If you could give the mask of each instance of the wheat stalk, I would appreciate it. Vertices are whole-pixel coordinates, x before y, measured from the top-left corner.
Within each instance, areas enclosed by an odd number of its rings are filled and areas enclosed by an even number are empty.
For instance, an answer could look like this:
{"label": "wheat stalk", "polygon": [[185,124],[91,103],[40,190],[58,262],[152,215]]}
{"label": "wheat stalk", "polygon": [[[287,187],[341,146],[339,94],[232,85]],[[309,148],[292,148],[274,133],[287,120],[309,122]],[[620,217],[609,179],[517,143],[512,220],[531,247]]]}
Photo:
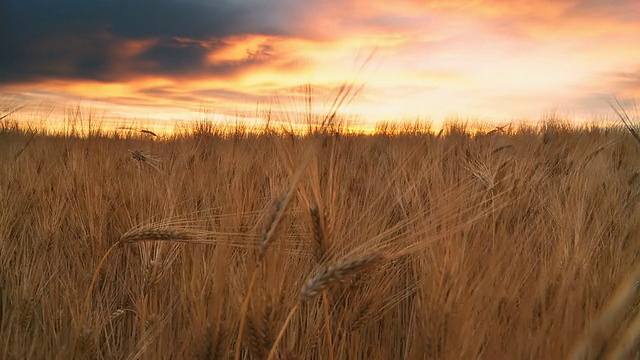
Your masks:
{"label": "wheat stalk", "polygon": [[276,235],[283,217],[295,193],[295,190],[299,181],[307,167],[319,144],[315,143],[307,149],[290,182],[288,189],[280,198],[277,202],[267,224],[260,246],[258,254],[259,259],[256,267],[253,272],[245,299],[243,303],[240,317],[240,324],[236,341],[236,345],[234,359],[239,360],[243,333],[246,323],[247,311],[257,276],[258,271],[264,258],[264,256],[271,243],[276,239]]}
{"label": "wheat stalk", "polygon": [[324,267],[306,281],[300,291],[299,300],[290,311],[272,346],[267,359],[270,360],[274,358],[279,343],[282,339],[290,321],[300,305],[308,301],[335,283],[342,282],[348,277],[383,262],[388,259],[387,255],[381,252],[376,252],[362,256],[341,260],[330,266]]}
{"label": "wheat stalk", "polygon": [[[317,262],[320,263],[326,254],[329,245],[326,236],[324,219],[316,204],[310,208],[310,215],[312,223],[314,242],[314,255]],[[331,325],[329,313],[329,302],[326,290],[322,292],[322,299],[324,307],[325,328],[327,339],[327,344],[329,351],[329,359],[334,360],[333,349],[333,337],[331,331]]]}
{"label": "wheat stalk", "polygon": [[247,293],[243,302],[240,317],[240,324],[236,344],[234,360],[239,360],[240,356],[240,351],[244,329],[247,321],[247,315],[249,304],[253,291],[259,270],[269,245],[275,241],[278,229],[284,215],[293,197],[295,186],[290,186],[286,192],[280,198],[275,204],[266,226],[259,249],[258,258],[258,262],[252,274]]}
{"label": "wheat stalk", "polygon": [[144,228],[140,228],[129,231],[121,236],[120,240],[113,244],[102,257],[94,273],[86,295],[84,301],[84,311],[79,320],[74,341],[71,350],[71,358],[74,358],[85,319],[90,309],[90,301],[99,274],[109,255],[121,245],[125,245],[140,241],[186,241],[195,239],[195,235],[187,232],[168,229]]}
{"label": "wheat stalk", "polygon": [[576,345],[571,353],[570,359],[577,360],[589,359],[592,354],[597,354],[602,348],[607,336],[611,332],[611,328],[620,314],[627,306],[637,293],[637,285],[640,281],[640,264],[639,262],[626,278],[619,286],[611,299],[599,318],[591,324],[586,333],[578,344]]}
{"label": "wheat stalk", "polygon": [[640,313],[636,315],[636,316],[621,338],[621,341],[617,347],[609,357],[611,359],[622,360],[631,358],[634,351],[638,352],[638,348],[640,344]]}
{"label": "wheat stalk", "polygon": [[294,195],[294,187],[290,187],[280,198],[275,204],[272,212],[267,223],[259,249],[259,259],[262,260],[269,246],[277,237],[276,236],[285,213]]}
{"label": "wheat stalk", "polygon": [[84,328],[80,336],[79,347],[81,351],[86,359],[98,359],[101,352],[100,347],[95,335],[95,332],[88,328]]}

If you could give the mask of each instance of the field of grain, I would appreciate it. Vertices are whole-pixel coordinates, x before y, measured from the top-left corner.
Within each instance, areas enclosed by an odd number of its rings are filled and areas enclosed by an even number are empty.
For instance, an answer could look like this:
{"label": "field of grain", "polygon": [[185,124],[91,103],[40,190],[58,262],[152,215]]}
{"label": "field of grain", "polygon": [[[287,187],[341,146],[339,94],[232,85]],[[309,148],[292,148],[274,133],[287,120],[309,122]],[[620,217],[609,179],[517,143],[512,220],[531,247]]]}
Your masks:
{"label": "field of grain", "polygon": [[574,128],[550,122],[535,128],[521,127],[471,135],[453,124],[440,134],[407,131],[373,135],[322,133],[306,136],[276,133],[220,133],[211,127],[158,139],[145,134],[44,135],[6,125],[0,131],[0,358],[9,359],[79,358],[84,359],[485,359],[632,358],[637,352],[639,330],[638,263],[640,256],[640,146],[629,132],[612,128]]}

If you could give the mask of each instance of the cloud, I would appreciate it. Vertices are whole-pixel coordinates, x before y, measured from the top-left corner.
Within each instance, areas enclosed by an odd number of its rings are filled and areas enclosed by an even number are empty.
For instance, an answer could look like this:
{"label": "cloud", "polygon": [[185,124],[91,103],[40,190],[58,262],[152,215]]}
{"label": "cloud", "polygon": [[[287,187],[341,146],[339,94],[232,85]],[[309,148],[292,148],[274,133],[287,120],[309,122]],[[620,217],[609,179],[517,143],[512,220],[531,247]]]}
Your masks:
{"label": "cloud", "polygon": [[638,3],[628,0],[540,0],[535,2],[524,0],[434,0],[430,1],[414,0],[404,0],[409,3],[425,10],[441,11],[458,14],[469,14],[489,18],[506,18],[519,21],[528,19],[549,20],[555,20],[579,17],[591,17],[595,16],[616,18],[620,20],[637,21],[633,14],[628,14],[632,10],[638,10]]}
{"label": "cloud", "polygon": [[[498,35],[522,39],[529,37],[545,39],[559,35],[559,27],[567,35],[610,32],[616,21],[638,21],[632,18],[638,5],[631,0],[542,0],[537,2],[504,0],[442,1],[402,0],[392,5],[385,1],[257,0],[139,0],[135,1],[117,0],[6,0],[0,13],[0,82],[23,82],[49,78],[84,79],[102,81],[124,81],[149,74],[171,76],[203,76],[232,77],[273,61],[282,63],[285,55],[276,48],[283,39],[302,39],[326,44],[354,40],[349,46],[376,45],[391,47],[418,42],[425,37],[437,38],[441,43],[450,38],[462,38],[459,29],[465,29],[471,37],[473,28],[493,32]],[[289,62],[298,63],[317,54],[298,54]],[[143,43],[137,52],[126,50]],[[260,39],[258,44],[246,43],[252,39]],[[237,46],[234,51],[226,51],[229,47]]]}
{"label": "cloud", "polygon": [[638,17],[640,10],[640,3],[632,0],[550,0],[531,1],[521,0],[434,0],[430,1],[414,0],[406,0],[402,2],[414,7],[413,13],[427,13],[447,15],[475,22],[497,33],[524,38],[532,38],[546,41],[555,39],[559,37],[588,37],[597,34],[610,34],[617,31],[640,31]]}
{"label": "cloud", "polygon": [[144,73],[170,75],[175,75],[193,73],[201,71],[209,51],[207,47],[195,41],[181,41],[174,39],[161,39],[153,45],[137,56],[129,60],[135,68],[136,73]]}
{"label": "cloud", "polygon": [[[237,63],[208,66],[205,58],[215,45],[228,37],[255,34],[274,36],[292,35],[297,27],[291,25],[296,13],[303,10],[294,2],[282,0],[271,2],[245,1],[141,0],[133,1],[117,0],[113,1],[105,0],[86,1],[76,0],[9,0],[3,2],[0,14],[0,82],[30,81],[45,78],[75,78],[105,81],[113,81],[151,71],[169,75],[199,73],[205,71],[213,75],[239,71],[243,64]],[[130,43],[152,41],[152,45],[140,54],[129,56],[121,50]],[[243,65],[250,65],[265,57],[269,50],[266,45],[246,61]],[[289,21],[280,21],[290,16]]]}
{"label": "cloud", "polygon": [[579,0],[577,1],[572,1],[572,6],[568,9],[564,15],[571,16],[585,16],[593,18],[598,17],[604,17],[616,19],[620,21],[637,23],[638,19],[638,11],[640,10],[640,6],[637,1],[619,0]]}
{"label": "cloud", "polygon": [[355,75],[362,59],[373,47],[379,50],[358,79],[367,85],[359,98],[365,105],[352,104],[378,117],[383,112],[432,112],[445,114],[464,111],[518,113],[557,104],[553,99],[572,101],[583,91],[587,94],[618,90],[630,94],[640,94],[637,67],[640,57],[633,45],[640,41],[639,2],[632,0],[543,0],[534,2],[522,0],[348,0],[92,0],[5,0],[0,7],[0,90],[19,91],[49,90],[71,98],[80,97],[133,105],[174,105],[192,109],[205,101],[230,109],[292,94],[290,90],[301,84],[312,83],[318,97],[330,98],[336,86]]}
{"label": "cloud", "polygon": [[623,72],[616,72],[607,74],[610,80],[609,81],[614,92],[617,96],[629,98],[636,98],[640,97],[640,70],[635,71]]}

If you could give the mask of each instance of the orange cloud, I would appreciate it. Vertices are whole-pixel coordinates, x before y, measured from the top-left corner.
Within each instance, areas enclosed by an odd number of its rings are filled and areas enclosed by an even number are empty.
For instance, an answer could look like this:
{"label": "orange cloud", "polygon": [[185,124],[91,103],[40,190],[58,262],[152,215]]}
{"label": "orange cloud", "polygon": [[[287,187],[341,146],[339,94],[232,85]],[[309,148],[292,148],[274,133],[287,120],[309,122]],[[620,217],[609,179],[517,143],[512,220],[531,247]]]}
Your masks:
{"label": "orange cloud", "polygon": [[223,45],[218,48],[211,51],[207,57],[210,64],[217,64],[242,61],[260,56],[263,53],[271,47],[271,37],[262,35],[246,35],[244,36],[236,36],[229,38],[227,38],[222,41]]}
{"label": "orange cloud", "polygon": [[[255,103],[266,103],[287,97],[300,98],[296,91],[302,84],[312,84],[316,90],[318,109],[329,102],[340,83],[353,78],[371,49],[378,49],[357,80],[366,87],[359,97],[345,109],[373,119],[420,115],[441,118],[454,114],[464,116],[507,117],[546,111],[567,101],[568,106],[589,111],[602,99],[592,93],[638,94],[638,82],[634,72],[640,65],[640,54],[635,49],[640,40],[640,19],[631,17],[639,11],[638,3],[630,0],[575,0],[509,1],[505,0],[439,1],[402,0],[397,2],[353,0],[314,2],[312,6],[304,2],[278,2],[285,10],[267,14],[263,24],[238,30],[231,21],[216,25],[211,33],[182,34],[179,27],[146,36],[122,38],[104,31],[82,38],[69,33],[57,38],[46,38],[29,49],[51,58],[33,60],[22,69],[30,76],[0,86],[7,90],[35,94],[42,88],[72,98],[79,97],[120,104],[120,112],[137,106],[151,112],[150,105],[166,108],[180,108],[187,114],[207,103],[221,113],[231,113],[236,110],[255,111]],[[126,32],[148,31],[133,26]],[[93,44],[96,39],[106,50]],[[69,35],[73,41],[64,44]]]}

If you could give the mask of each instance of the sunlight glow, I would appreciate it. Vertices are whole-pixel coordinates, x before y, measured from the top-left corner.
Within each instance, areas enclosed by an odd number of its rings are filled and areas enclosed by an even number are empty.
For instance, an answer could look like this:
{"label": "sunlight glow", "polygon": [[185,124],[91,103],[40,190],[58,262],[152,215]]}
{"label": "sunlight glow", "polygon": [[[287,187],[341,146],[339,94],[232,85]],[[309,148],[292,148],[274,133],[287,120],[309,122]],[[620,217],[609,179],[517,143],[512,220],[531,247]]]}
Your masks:
{"label": "sunlight glow", "polygon": [[[357,87],[364,86],[356,98],[341,109],[343,115],[358,116],[371,123],[382,120],[424,117],[440,123],[449,116],[504,120],[525,117],[534,119],[551,110],[566,110],[583,119],[609,110],[605,99],[616,96],[640,97],[640,54],[636,46],[640,41],[640,7],[637,2],[618,0],[612,5],[573,0],[528,2],[495,0],[453,1],[428,1],[402,0],[393,4],[383,1],[351,0],[347,2],[327,2],[308,9],[301,5],[291,7],[292,14],[281,13],[262,24],[257,17],[252,24],[236,24],[208,35],[197,28],[193,32],[168,30],[122,38],[108,29],[99,33],[96,41],[114,43],[104,48],[84,38],[67,44],[70,34],[33,43],[33,53],[62,57],[51,62],[32,60],[33,72],[0,84],[0,91],[39,101],[47,97],[51,104],[102,103],[110,116],[138,117],[146,111],[149,118],[164,122],[179,118],[190,118],[205,106],[219,114],[255,113],[260,108],[295,108],[291,103],[304,102],[295,91],[308,84],[312,85],[314,109],[320,112],[327,110],[342,83],[355,81]],[[63,51],[78,51],[78,56],[65,57]],[[285,15],[290,23],[282,23]]]}

